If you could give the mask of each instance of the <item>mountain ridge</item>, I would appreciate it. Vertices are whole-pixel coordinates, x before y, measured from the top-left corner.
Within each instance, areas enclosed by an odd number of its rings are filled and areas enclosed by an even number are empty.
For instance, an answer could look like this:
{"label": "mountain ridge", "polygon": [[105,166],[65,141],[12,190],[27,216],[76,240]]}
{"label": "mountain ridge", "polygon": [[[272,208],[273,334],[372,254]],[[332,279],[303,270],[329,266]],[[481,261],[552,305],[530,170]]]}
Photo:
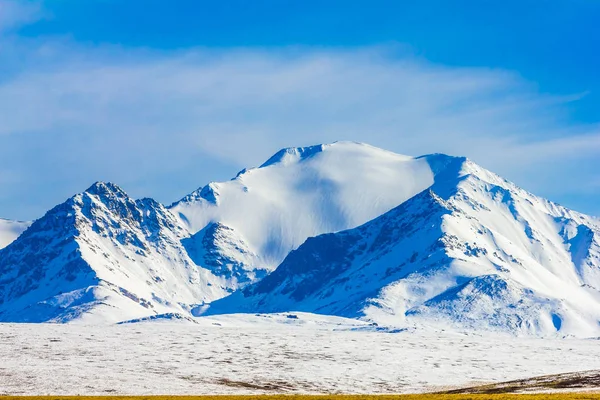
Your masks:
{"label": "mountain ridge", "polygon": [[[391,211],[357,228],[311,238],[290,254],[276,270],[261,281],[211,305],[206,313],[303,311],[366,319],[382,324],[395,325],[432,324],[439,328],[487,330],[498,330],[515,334],[554,335],[598,335],[600,302],[599,226],[595,219],[534,196],[466,159],[458,159],[463,167],[446,170],[450,174],[457,173],[453,185],[445,178]],[[572,254],[570,242],[582,232],[587,236],[581,247]]]}
{"label": "mountain ridge", "polygon": [[[197,232],[211,223],[220,222],[244,237],[251,251],[259,256],[254,263],[262,265],[264,270],[271,271],[282,261],[289,251],[297,247],[307,238],[321,233],[341,230],[357,226],[385,212],[429,186],[433,180],[433,172],[425,159],[399,155],[364,144],[349,142],[337,142],[333,144],[282,149],[259,167],[243,170],[233,180],[218,183],[212,182],[173,204],[170,208],[192,232]],[[253,216],[245,215],[244,207],[252,210]]]}
{"label": "mountain ridge", "polygon": [[364,144],[338,142],[334,144],[282,149],[258,167],[242,170],[231,181],[209,183],[167,207],[151,199],[133,200],[115,183],[98,182],[49,211],[6,248],[0,250],[0,321],[107,322],[155,319],[163,315],[191,316],[204,313],[308,311],[364,319],[393,327],[429,325],[444,329],[498,330],[518,335],[598,335],[600,316],[594,311],[600,304],[600,221],[536,196],[463,157],[434,154],[417,157],[399,155]]}

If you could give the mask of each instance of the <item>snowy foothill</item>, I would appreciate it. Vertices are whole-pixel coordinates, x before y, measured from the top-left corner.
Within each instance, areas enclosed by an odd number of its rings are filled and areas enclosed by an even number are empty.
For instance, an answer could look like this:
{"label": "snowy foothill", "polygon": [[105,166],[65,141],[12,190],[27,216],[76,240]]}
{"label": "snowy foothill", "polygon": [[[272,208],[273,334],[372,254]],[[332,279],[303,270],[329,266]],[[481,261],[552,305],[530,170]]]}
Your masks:
{"label": "snowy foothill", "polygon": [[550,374],[596,369],[600,369],[600,347],[595,339],[561,339],[517,338],[505,335],[484,335],[421,329],[390,331],[359,321],[300,313],[236,315],[194,318],[194,322],[187,320],[168,320],[105,326],[70,324],[0,324],[0,393],[12,395],[64,395],[239,394],[280,393],[408,393],[438,391]]}

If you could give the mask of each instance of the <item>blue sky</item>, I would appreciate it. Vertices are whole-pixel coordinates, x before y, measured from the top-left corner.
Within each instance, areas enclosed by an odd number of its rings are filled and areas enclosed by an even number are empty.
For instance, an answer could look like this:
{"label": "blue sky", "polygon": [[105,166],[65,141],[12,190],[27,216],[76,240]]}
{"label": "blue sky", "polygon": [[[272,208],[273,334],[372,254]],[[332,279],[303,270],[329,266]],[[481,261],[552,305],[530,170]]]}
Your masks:
{"label": "blue sky", "polygon": [[31,219],[97,180],[113,180],[135,197],[151,196],[167,204],[209,181],[228,179],[243,167],[258,165],[281,147],[345,140],[363,141],[407,155],[441,152],[467,156],[533,192],[583,212],[600,215],[600,114],[600,28],[600,2],[592,0],[552,1],[326,1],[236,1],[80,0],[0,1],[0,218]]}

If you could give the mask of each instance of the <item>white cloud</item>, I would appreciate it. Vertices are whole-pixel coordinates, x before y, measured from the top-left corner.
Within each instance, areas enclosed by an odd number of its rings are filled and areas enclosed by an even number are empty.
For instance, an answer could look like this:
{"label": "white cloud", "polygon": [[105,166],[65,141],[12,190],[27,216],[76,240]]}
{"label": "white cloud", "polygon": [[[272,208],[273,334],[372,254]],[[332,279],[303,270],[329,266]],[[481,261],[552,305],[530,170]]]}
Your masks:
{"label": "white cloud", "polygon": [[[593,126],[570,126],[563,104],[577,99],[539,94],[533,85],[511,72],[478,68],[448,68],[410,57],[398,57],[386,48],[337,50],[297,49],[211,51],[199,49],[182,52],[161,53],[113,48],[70,48],[64,44],[27,50],[27,64],[0,83],[0,145],[4,154],[0,167],[31,180],[23,184],[34,194],[36,180],[58,182],[52,187],[61,189],[62,197],[97,179],[112,179],[139,195],[155,196],[167,202],[211,179],[222,179],[237,168],[259,164],[280,147],[346,140],[363,141],[405,154],[443,152],[466,156],[540,194],[560,197],[560,189],[539,183],[560,175],[577,163],[594,161],[600,153],[600,136]],[[0,190],[16,190],[16,185],[1,185]],[[17,151],[21,160],[6,153]]]}

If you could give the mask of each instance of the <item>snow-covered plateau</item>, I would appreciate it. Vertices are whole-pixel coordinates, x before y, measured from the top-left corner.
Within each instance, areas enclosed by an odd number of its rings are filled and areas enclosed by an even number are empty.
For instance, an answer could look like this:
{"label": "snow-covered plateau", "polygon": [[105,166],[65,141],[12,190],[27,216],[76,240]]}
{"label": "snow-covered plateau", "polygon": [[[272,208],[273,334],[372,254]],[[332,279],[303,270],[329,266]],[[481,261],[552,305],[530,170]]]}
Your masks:
{"label": "snow-covered plateau", "polygon": [[73,324],[0,324],[0,394],[22,395],[193,394],[308,393],[407,393],[444,390],[573,371],[600,369],[600,347],[597,339],[540,339],[491,334],[463,334],[429,330],[385,331],[361,321],[296,313],[276,315],[234,315],[197,318],[192,321],[148,322],[98,327]]}
{"label": "snow-covered plateau", "polygon": [[241,171],[230,181],[205,185],[168,207],[150,199],[133,199],[114,183],[98,182],[50,210],[21,233],[15,229],[0,252],[0,322],[64,322],[84,324],[108,324],[126,321],[196,321],[195,317],[224,318],[223,314],[303,312],[349,318],[393,331],[398,329],[447,331],[555,338],[600,336],[600,221],[536,196],[463,157],[436,154],[417,157],[403,156],[360,143],[343,142],[281,150],[259,167]]}

